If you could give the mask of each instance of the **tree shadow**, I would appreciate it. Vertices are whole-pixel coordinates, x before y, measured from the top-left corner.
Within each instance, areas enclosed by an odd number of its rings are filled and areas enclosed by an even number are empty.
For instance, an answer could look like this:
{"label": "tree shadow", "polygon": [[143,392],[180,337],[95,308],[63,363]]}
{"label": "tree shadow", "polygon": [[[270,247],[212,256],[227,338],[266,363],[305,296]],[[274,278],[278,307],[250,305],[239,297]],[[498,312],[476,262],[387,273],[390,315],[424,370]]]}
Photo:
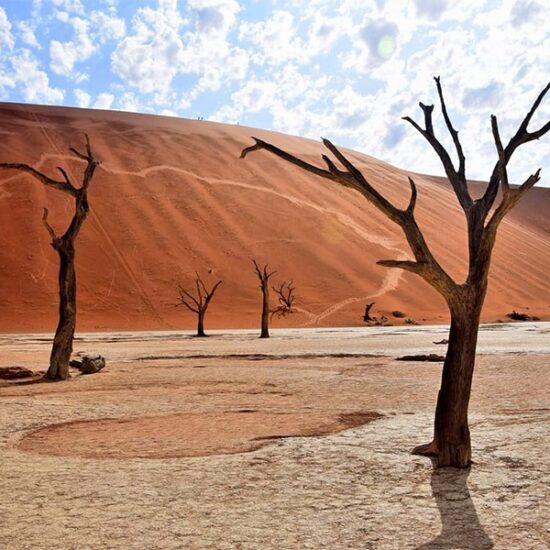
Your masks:
{"label": "tree shadow", "polygon": [[436,538],[429,542],[418,546],[415,550],[460,549],[473,549],[477,550],[492,549],[495,545],[481,525],[467,485],[467,479],[471,468],[463,469],[448,468],[438,469],[434,467],[431,478],[432,493],[436,501],[441,518],[442,527],[441,532]]}

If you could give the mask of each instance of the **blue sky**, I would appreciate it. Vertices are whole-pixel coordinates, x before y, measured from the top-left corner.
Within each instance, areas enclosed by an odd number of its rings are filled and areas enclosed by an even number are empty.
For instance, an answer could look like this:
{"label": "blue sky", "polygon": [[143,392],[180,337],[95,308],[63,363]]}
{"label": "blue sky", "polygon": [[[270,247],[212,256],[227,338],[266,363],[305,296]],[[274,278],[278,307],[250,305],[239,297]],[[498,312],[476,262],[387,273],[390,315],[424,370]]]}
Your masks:
{"label": "blue sky", "polygon": [[[437,98],[432,76],[441,75],[449,109],[466,148],[468,177],[486,180],[496,159],[488,115],[497,114],[504,140],[510,136],[540,90],[550,80],[550,4],[545,0],[143,0],[0,0],[0,101],[52,104],[143,112],[197,118],[265,128],[318,139],[321,135],[409,170],[442,175],[440,164],[427,144],[401,117],[407,114],[421,120],[418,102],[435,103]],[[541,185],[550,186],[550,135],[539,142],[524,146],[510,165],[511,180],[520,183],[539,166],[543,168]],[[534,129],[550,119],[550,96],[531,123]],[[437,128],[445,142],[451,144],[436,110]]]}

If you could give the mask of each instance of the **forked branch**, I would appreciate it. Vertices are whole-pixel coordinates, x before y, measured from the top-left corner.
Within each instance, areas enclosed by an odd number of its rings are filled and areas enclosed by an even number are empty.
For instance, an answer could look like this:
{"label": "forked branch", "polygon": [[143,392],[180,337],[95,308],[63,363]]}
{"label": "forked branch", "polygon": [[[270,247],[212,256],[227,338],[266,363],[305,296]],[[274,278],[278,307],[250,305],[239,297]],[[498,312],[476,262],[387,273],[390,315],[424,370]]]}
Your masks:
{"label": "forked branch", "polygon": [[87,191],[95,170],[101,163],[100,161],[93,156],[90,143],[89,136],[85,133],[86,145],[86,152],[85,154],[72,147],[68,148],[72,153],[80,159],[86,161],[87,165],[83,176],[81,188],[77,188],[71,181],[66,170],[60,166],[56,167],[63,177],[63,180],[54,179],[29,165],[24,163],[0,163],[0,169],[13,169],[30,174],[46,186],[56,189],[77,198],[80,190]]}
{"label": "forked branch", "polygon": [[51,244],[55,249],[56,245],[58,238],[54,230],[48,221],[48,216],[49,212],[47,208],[43,208],[43,212],[42,221],[51,238]]}
{"label": "forked branch", "polygon": [[[279,148],[260,139],[253,137],[255,144],[244,149],[241,153],[241,158],[245,158],[248,153],[263,149],[311,173],[336,182],[360,192],[376,207],[389,218],[400,226],[404,232],[418,265],[414,262],[401,265],[394,264],[388,266],[414,270],[422,275],[430,284],[434,284],[448,294],[452,292],[453,281],[434,258],[416,222],[414,215],[417,198],[417,189],[413,180],[409,177],[411,192],[409,203],[405,210],[400,209],[395,206],[373,187],[360,170],[328,139],[321,140],[325,146],[343,166],[345,170],[340,169],[328,156],[322,155],[323,160],[327,166],[328,170],[323,169],[302,160]],[[261,270],[255,261],[256,271],[261,278]]]}
{"label": "forked branch", "polygon": [[510,189],[508,178],[506,162],[506,158],[499,132],[497,118],[495,115],[491,115],[491,122],[493,135],[498,156],[498,160],[497,164],[498,168],[498,172],[503,198],[506,199]]}
{"label": "forked branch", "polygon": [[72,196],[76,196],[77,190],[70,182],[67,175],[64,170],[60,169],[64,175],[64,179],[62,181],[54,179],[26,164],[22,163],[0,163],[0,169],[13,169],[30,174],[46,186],[59,190]]}
{"label": "forked branch", "polygon": [[255,269],[257,275],[260,282],[260,288],[265,289],[268,284],[269,278],[277,272],[275,271],[268,271],[268,264],[265,264],[263,268],[261,268],[255,259],[252,259]]}
{"label": "forked branch", "polygon": [[[501,174],[503,167],[506,167],[516,149],[522,145],[529,142],[540,138],[550,131],[550,121],[546,122],[537,130],[530,132],[528,126],[533,116],[545,97],[550,88],[550,81],[536,98],[532,106],[520,124],[516,132],[499,154],[499,159],[495,165],[493,170],[486,190],[482,197],[475,202],[478,206],[483,220],[485,220],[488,214],[495,202],[500,184],[502,186]],[[502,156],[504,160],[502,163]]]}
{"label": "forked branch", "polygon": [[432,117],[434,106],[419,103],[424,115],[424,128],[408,116],[402,118],[409,123],[427,140],[439,157],[459,202],[465,213],[468,214],[473,205],[473,201],[468,190],[465,174],[465,159],[460,141],[458,137],[458,133],[454,128],[449,117],[439,77],[434,77],[446,125],[451,135],[456,148],[460,166],[456,169],[448,152],[436,136],[434,131]]}
{"label": "forked branch", "polygon": [[448,113],[443,94],[443,93],[439,75],[438,77],[434,77],[438,93],[440,99],[441,107],[445,122],[454,143],[459,161],[459,167],[457,173],[464,187],[466,187],[465,168],[465,158],[459,138],[458,133],[453,126]]}
{"label": "forked branch", "polygon": [[500,203],[494,212],[487,224],[487,235],[494,235],[498,226],[505,216],[519,201],[523,195],[540,181],[540,168],[535,173],[531,175],[517,188],[509,188],[508,192],[503,197]]}
{"label": "forked branch", "polygon": [[183,305],[195,313],[200,314],[205,312],[217,289],[222,282],[222,279],[215,283],[213,287],[209,290],[201,278],[196,272],[194,293],[178,283],[179,298],[180,298],[178,305]]}
{"label": "forked branch", "polygon": [[272,288],[278,299],[278,306],[271,311],[271,318],[275,315],[279,317],[284,317],[294,312],[293,305],[294,305],[295,297],[294,293],[295,289],[292,285],[292,279],[291,281],[282,283],[278,286],[273,286]]}

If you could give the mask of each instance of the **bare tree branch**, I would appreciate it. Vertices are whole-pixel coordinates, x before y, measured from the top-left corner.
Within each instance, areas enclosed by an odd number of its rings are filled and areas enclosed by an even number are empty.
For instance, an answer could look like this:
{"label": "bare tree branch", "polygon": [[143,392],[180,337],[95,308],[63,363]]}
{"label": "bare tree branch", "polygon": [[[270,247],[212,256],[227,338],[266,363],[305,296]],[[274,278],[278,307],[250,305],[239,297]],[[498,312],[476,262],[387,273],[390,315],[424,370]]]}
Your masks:
{"label": "bare tree branch", "polygon": [[[334,181],[358,191],[362,194],[376,207],[401,227],[417,261],[426,267],[422,270],[422,275],[431,285],[435,280],[443,281],[447,292],[451,292],[451,288],[454,284],[452,280],[436,260],[430,250],[414,218],[414,212],[417,196],[417,190],[413,180],[409,177],[409,183],[411,187],[411,196],[409,204],[406,210],[402,210],[396,207],[372,186],[357,167],[329,140],[323,138],[323,143],[346,169],[346,172],[339,170],[331,159],[323,155],[324,160],[330,170],[322,170],[291,155],[257,138],[253,138],[257,144],[243,150],[240,157],[243,158],[250,152],[262,149],[301,167],[310,172]],[[253,260],[257,274],[261,281],[261,271],[257,263]]]}
{"label": "bare tree branch", "polygon": [[331,159],[327,156],[323,154],[322,158],[327,165],[328,168],[330,173],[337,176],[342,176],[346,173],[338,169]]}
{"label": "bare tree branch", "polygon": [[65,180],[63,181],[56,180],[35,169],[29,165],[22,163],[0,163],[0,169],[15,169],[30,174],[46,186],[59,190],[72,196],[76,196],[77,190],[68,180],[65,173]]}
{"label": "bare tree branch", "polygon": [[506,163],[506,159],[504,150],[499,133],[497,117],[491,114],[491,122],[493,135],[499,160],[498,163],[498,170],[503,196],[504,198],[508,194],[510,189],[507,172]]}
{"label": "bare tree branch", "polygon": [[420,275],[426,271],[430,267],[428,265],[420,262],[405,260],[380,260],[376,262],[379,265],[390,268],[397,268],[412,272]]}
{"label": "bare tree branch", "polygon": [[43,212],[42,221],[51,238],[52,242],[52,246],[56,247],[55,246],[56,242],[57,242],[58,238],[54,230],[48,221],[48,216],[49,212],[47,208],[43,208]]}
{"label": "bare tree branch", "polygon": [[178,285],[178,289],[180,294],[180,301],[178,305],[183,305],[195,313],[199,313],[200,305],[199,301],[187,290],[181,285]]}
{"label": "bare tree branch", "polygon": [[87,161],[89,160],[89,157],[86,155],[82,153],[81,153],[76,149],[72,147],[70,147],[69,150],[70,151],[76,156],[82,160]]}
{"label": "bare tree branch", "polygon": [[417,188],[415,183],[411,177],[408,177],[409,182],[411,187],[411,195],[409,204],[406,210],[407,214],[412,217],[414,214],[414,210],[416,205],[417,195]]}
{"label": "bare tree branch", "polygon": [[442,111],[446,125],[452,137],[458,155],[459,163],[458,175],[462,181],[467,191],[467,185],[465,175],[465,158],[461,144],[458,135],[458,131],[455,130],[448,114],[444,98],[440,80],[440,76],[434,78],[440,100]]}
{"label": "bare tree branch", "polygon": [[257,138],[253,137],[251,138],[257,143],[250,147],[243,149],[239,158],[244,159],[248,153],[261,149],[264,149],[309,172],[335,181],[337,180],[337,176],[328,171],[304,161],[277,147]]}
{"label": "bare tree branch", "polygon": [[[536,98],[531,108],[525,116],[514,135],[509,141],[504,150],[504,155],[505,165],[507,165],[516,149],[520,146],[536,139],[540,139],[544,135],[550,131],[550,120],[534,132],[528,132],[528,125],[545,96],[550,89],[550,81]],[[501,165],[500,156],[493,170],[486,190],[482,197],[477,200],[476,203],[484,221],[494,203],[499,186]]]}
{"label": "bare tree branch", "polygon": [[[205,299],[204,309],[206,310],[218,287],[222,284],[222,280],[219,280],[212,288],[210,291],[206,291],[206,301]],[[204,287],[205,289],[206,290],[206,287]]]}
{"label": "bare tree branch", "polygon": [[433,116],[434,104],[428,105],[423,104],[425,103],[419,102],[419,105],[422,110],[424,114],[424,118],[425,128],[426,131],[429,135],[434,136],[434,132],[432,116]]}
{"label": "bare tree branch", "polygon": [[490,235],[495,232],[505,215],[517,204],[524,194],[540,181],[540,168],[535,173],[531,175],[524,181],[522,185],[515,189],[509,188],[507,193],[503,198],[501,202],[494,212],[491,218],[487,224],[487,231]]}
{"label": "bare tree branch", "polygon": [[89,136],[86,132],[85,134],[86,144],[86,148],[88,157],[90,160],[94,158],[93,154],[92,153],[90,141]]}
{"label": "bare tree branch", "polygon": [[295,297],[294,293],[295,289],[292,285],[292,280],[288,282],[282,282],[278,287],[274,286],[272,288],[278,298],[279,305],[271,311],[271,318],[276,314],[279,317],[284,317],[294,312],[293,308]]}
{"label": "bare tree branch", "polygon": [[[542,128],[535,132],[531,133],[527,132],[527,128],[534,114],[540,105],[546,94],[550,89],[550,81],[538,95],[529,111],[522,122],[519,127],[518,132],[523,132],[527,133],[531,135],[536,135],[547,127],[546,132],[550,127],[550,122],[546,123]],[[538,139],[543,134],[533,138],[534,139]]]}
{"label": "bare tree branch", "polygon": [[263,268],[261,268],[255,259],[251,259],[254,264],[257,275],[262,285],[267,283],[270,277],[276,273],[277,271],[268,272],[268,264],[265,264]]}
{"label": "bare tree branch", "polygon": [[206,312],[207,308],[222,280],[220,280],[209,290],[200,276],[196,271],[195,276],[195,295],[194,295],[182,285],[178,283],[178,289],[180,296],[180,301],[177,305],[184,305],[190,310],[199,315],[202,315]]}
{"label": "bare tree branch", "polygon": [[64,179],[67,184],[68,185],[74,188],[74,184],[73,186],[72,184],[67,173],[62,167],[58,166],[57,165],[57,170],[63,175]]}
{"label": "bare tree branch", "polygon": [[457,172],[448,152],[435,135],[433,127],[432,116],[434,105],[419,104],[424,114],[425,128],[423,128],[411,118],[407,116],[402,118],[408,122],[427,140],[439,157],[459,202],[466,216],[473,205],[473,201],[469,193],[465,176],[465,161],[461,145],[457,133],[452,124],[448,115],[440,83],[439,77],[435,77],[436,85],[440,99],[443,113],[447,127],[453,138],[459,159],[459,168]]}

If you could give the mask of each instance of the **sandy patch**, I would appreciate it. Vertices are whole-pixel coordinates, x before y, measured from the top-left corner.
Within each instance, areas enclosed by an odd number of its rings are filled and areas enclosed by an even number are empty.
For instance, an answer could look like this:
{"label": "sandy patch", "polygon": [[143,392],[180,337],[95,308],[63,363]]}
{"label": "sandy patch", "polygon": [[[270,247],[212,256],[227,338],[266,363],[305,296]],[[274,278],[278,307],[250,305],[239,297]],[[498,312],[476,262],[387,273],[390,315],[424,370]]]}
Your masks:
{"label": "sandy patch", "polygon": [[51,426],[33,432],[23,439],[19,446],[23,450],[47,455],[90,458],[161,458],[190,457],[247,452],[257,450],[272,440],[293,437],[326,435],[364,424],[382,416],[376,413],[362,412],[334,415],[310,414],[273,414],[246,409],[238,412],[190,414],[180,414],[151,417],[127,418],[65,423]]}

